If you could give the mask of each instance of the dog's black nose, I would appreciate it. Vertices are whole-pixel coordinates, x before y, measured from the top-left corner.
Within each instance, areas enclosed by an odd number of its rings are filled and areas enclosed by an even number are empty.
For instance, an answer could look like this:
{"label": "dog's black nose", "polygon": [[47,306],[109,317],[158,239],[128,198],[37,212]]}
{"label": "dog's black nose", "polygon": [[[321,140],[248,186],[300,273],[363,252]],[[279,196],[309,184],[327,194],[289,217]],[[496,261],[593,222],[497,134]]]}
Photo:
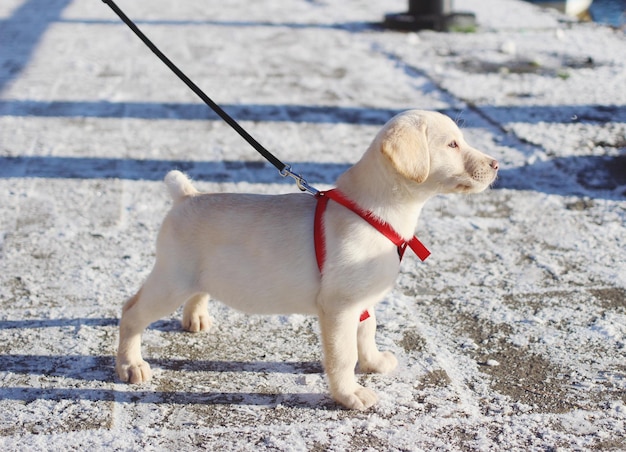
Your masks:
{"label": "dog's black nose", "polygon": [[494,160],[491,161],[490,166],[492,169],[497,170],[499,169],[499,165],[498,161],[494,159]]}

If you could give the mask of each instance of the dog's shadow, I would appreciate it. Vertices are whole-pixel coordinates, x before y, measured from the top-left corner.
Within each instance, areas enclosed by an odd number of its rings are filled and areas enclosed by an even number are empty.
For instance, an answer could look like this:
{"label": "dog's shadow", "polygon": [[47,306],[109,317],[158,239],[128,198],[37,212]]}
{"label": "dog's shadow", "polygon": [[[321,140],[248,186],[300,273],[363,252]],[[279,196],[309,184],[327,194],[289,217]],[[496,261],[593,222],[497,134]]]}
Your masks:
{"label": "dog's shadow", "polygon": [[[4,373],[17,375],[14,386],[0,387],[0,400],[16,400],[28,403],[37,400],[66,400],[100,402],[163,404],[245,405],[333,410],[340,408],[326,393],[276,393],[263,391],[251,392],[168,391],[153,389],[157,384],[135,385],[120,384],[115,375],[115,358],[110,356],[11,354],[1,354],[0,359],[0,368]],[[227,373],[289,374],[302,375],[323,374],[320,362],[234,361],[175,359],[161,359],[150,359],[151,367],[165,371],[176,371],[214,373]],[[117,319],[104,318],[100,319],[72,319],[0,321],[0,329],[25,328],[37,328],[86,325],[111,326],[117,324]],[[155,324],[150,328],[168,331],[178,329],[175,322],[164,320]]]}
{"label": "dog's shadow", "polygon": [[[248,405],[272,407],[279,406],[297,408],[336,409],[337,405],[324,393],[222,392],[192,391],[162,391],[139,386],[118,384],[114,371],[115,359],[111,356],[83,356],[79,355],[51,356],[20,354],[22,355],[0,355],[0,368],[6,373],[39,376],[38,383],[45,382],[46,388],[17,386],[0,388],[0,399],[30,402],[37,400],[64,400],[111,401],[122,403],[233,405]],[[322,370],[320,364],[311,362],[277,362],[255,361],[250,362],[228,361],[206,361],[162,359],[153,359],[150,364],[162,370],[180,370],[202,372],[226,372],[239,373],[244,372],[267,373],[319,374]],[[76,380],[84,381],[84,385],[76,383]]]}

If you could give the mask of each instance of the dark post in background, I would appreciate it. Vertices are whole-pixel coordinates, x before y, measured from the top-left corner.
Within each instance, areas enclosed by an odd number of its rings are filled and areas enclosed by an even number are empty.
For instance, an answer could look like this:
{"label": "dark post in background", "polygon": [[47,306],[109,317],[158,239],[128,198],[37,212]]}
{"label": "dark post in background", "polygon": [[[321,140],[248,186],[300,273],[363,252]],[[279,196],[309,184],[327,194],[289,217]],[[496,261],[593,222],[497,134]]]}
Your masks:
{"label": "dark post in background", "polygon": [[413,31],[425,29],[429,29],[439,31],[473,31],[476,27],[475,15],[471,13],[459,12],[453,12],[453,0],[409,0],[408,11],[404,13],[389,14],[385,16],[383,24],[387,28],[406,31]]}

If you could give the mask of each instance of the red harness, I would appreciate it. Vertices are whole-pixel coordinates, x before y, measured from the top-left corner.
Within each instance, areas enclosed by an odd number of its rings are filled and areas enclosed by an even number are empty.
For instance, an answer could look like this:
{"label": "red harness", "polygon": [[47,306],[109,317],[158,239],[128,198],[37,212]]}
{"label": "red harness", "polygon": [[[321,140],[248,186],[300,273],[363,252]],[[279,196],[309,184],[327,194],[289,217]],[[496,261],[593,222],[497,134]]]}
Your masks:
{"label": "red harness", "polygon": [[[430,251],[423,245],[417,237],[412,237],[408,242],[394,230],[392,226],[375,216],[372,212],[362,209],[354,202],[344,196],[338,189],[333,189],[328,191],[320,192],[315,196],[318,198],[314,220],[314,237],[315,251],[318,267],[321,274],[323,270],[326,254],[326,246],[323,225],[323,216],[330,198],[358,215],[381,233],[397,246],[399,258],[402,259],[407,247],[411,248],[418,257],[423,261],[430,255]],[[360,316],[360,321],[365,321],[370,315],[366,309]]]}

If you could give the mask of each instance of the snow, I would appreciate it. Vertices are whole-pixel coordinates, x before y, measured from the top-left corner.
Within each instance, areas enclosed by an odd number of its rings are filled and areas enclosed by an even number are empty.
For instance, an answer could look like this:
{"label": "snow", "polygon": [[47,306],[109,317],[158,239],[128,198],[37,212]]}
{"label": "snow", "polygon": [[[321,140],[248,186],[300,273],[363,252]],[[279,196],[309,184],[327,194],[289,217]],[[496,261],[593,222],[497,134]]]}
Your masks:
{"label": "snow", "polygon": [[316,186],[323,189],[360,156],[381,125],[396,112],[413,107],[445,111],[460,123],[469,142],[502,162],[496,187],[479,195],[435,198],[425,208],[416,233],[434,254],[425,262],[406,256],[394,291],[377,307],[379,345],[398,356],[400,367],[390,375],[358,375],[381,396],[379,404],[364,414],[343,410],[328,397],[315,319],[304,316],[246,316],[215,303],[210,308],[216,324],[207,335],[182,333],[177,314],[153,324],[144,336],[144,352],[156,374],[150,383],[136,387],[115,381],[113,369],[120,308],[152,268],[155,235],[169,203],[161,178],[170,168],[183,168],[207,191],[282,193],[297,190],[199,102],[125,27],[101,1],[5,0],[0,5],[0,432],[1,450],[357,450],[570,450],[626,448],[626,155],[626,48],[623,32],[594,24],[581,24],[518,0],[456,0],[454,10],[475,12],[482,28],[471,34],[396,33],[371,26],[387,13],[406,11],[406,1],[344,1],[190,2],[119,0],[119,4],[189,76],[238,119],[251,134]]}

